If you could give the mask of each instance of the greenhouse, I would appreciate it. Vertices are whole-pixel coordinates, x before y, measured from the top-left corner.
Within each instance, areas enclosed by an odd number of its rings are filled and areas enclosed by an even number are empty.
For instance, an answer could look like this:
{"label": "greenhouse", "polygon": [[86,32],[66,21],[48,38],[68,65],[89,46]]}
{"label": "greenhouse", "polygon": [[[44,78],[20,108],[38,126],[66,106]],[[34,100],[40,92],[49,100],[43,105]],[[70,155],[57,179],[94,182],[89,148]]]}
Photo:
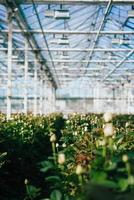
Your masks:
{"label": "greenhouse", "polygon": [[134,196],[134,0],[20,0],[0,0],[0,200],[113,200],[133,200]]}

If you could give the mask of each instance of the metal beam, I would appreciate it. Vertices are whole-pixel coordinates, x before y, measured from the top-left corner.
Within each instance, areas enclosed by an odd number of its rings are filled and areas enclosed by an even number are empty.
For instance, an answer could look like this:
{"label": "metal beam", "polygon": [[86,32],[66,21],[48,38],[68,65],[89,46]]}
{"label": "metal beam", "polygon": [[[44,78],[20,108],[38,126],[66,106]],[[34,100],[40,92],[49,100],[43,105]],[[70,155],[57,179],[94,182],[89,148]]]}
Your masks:
{"label": "metal beam", "polygon": [[[43,29],[43,32],[46,34],[68,34],[66,35],[70,34],[77,35],[81,34],[79,35],[83,34],[85,35],[96,34],[99,32],[97,31],[85,31],[69,30],[55,30],[49,29],[51,30],[45,29]],[[119,34],[117,35],[128,34],[132,34],[130,35],[134,34],[134,31],[114,31],[110,30],[112,31],[100,31],[99,35],[100,34],[101,35],[105,34],[108,35],[112,35]],[[34,29],[36,30],[25,29],[24,27],[23,31],[20,29],[13,29],[13,33],[18,33],[18,34],[23,32],[25,33],[38,34],[42,34],[42,30],[40,29]],[[2,30],[0,30],[0,31],[4,33],[8,33],[8,30],[6,29]]]}
{"label": "metal beam", "polygon": [[25,42],[25,57],[24,72],[24,82],[25,80],[24,85],[25,85],[24,88],[24,112],[27,116],[28,108],[28,43],[26,39]]}
{"label": "metal beam", "polygon": [[[82,68],[77,67],[79,68],[67,68],[67,72],[71,72],[70,71],[72,72],[77,71],[78,72],[86,69],[84,67]],[[97,72],[101,70],[101,68],[88,68],[87,71],[92,72]],[[126,67],[126,68],[121,68],[116,70],[119,72],[120,72],[124,71],[122,72],[126,71],[127,73],[131,73],[126,70],[130,68]],[[13,77],[17,77],[20,78],[25,76],[22,74],[18,74],[12,73],[12,77],[15,78]],[[1,78],[4,77],[5,81],[8,75],[5,73],[0,73],[0,76]],[[57,68],[57,70],[58,74],[59,72],[63,73],[63,69],[61,68]],[[28,71],[28,76],[34,76],[34,74],[33,73],[29,73]],[[38,76],[44,76],[44,74],[42,73],[38,73]],[[110,68],[103,68],[108,70]],[[130,69],[133,70],[134,70],[134,69]],[[134,71],[133,72],[134,74]]]}
{"label": "metal beam", "polygon": [[[58,64],[58,62],[63,63],[89,63],[87,62],[92,63],[118,63],[122,61],[120,60],[67,60],[57,59],[53,59],[53,62],[57,62]],[[134,60],[126,60],[123,62],[128,63],[134,63]],[[51,60],[47,60],[47,62],[51,62]]]}
{"label": "metal beam", "polygon": [[[79,73],[78,74],[76,73],[77,74],[72,74],[66,73],[60,72],[62,73],[58,73],[57,76],[60,77],[69,77],[70,78],[75,77],[73,78],[77,77],[75,78],[80,77],[94,77],[95,78],[100,76],[101,74],[99,72],[95,73],[90,73],[89,75],[89,72],[84,75],[84,76]],[[116,74],[113,74],[113,76],[116,76],[114,77],[119,76],[120,76],[120,73]]]}
{"label": "metal beam", "polygon": [[41,78],[40,83],[39,92],[40,96],[39,101],[39,112],[41,116],[43,113],[43,81]]}
{"label": "metal beam", "polygon": [[12,90],[12,26],[13,28],[12,21],[12,14],[10,10],[8,8],[8,26],[9,30],[8,35],[8,67],[7,71],[8,69],[7,76],[8,77],[7,84],[7,119],[10,119],[11,117],[11,102],[12,92],[11,94]]}
{"label": "metal beam", "polygon": [[120,67],[123,63],[127,61],[126,59],[127,59],[134,53],[134,49],[128,53],[115,67],[107,74],[106,74],[102,80],[102,82],[106,80],[112,73],[116,71],[116,69]]}
{"label": "metal beam", "polygon": [[[92,4],[98,4],[107,3],[110,1],[108,0],[35,0],[33,1],[37,4],[87,4],[91,5]],[[112,3],[119,4],[132,4],[134,3],[133,0],[111,0],[114,2]],[[21,4],[31,4],[32,1],[30,0],[17,0],[16,4],[20,5]],[[5,1],[4,0],[0,0],[1,5],[2,4],[5,4]]]}
{"label": "metal beam", "polygon": [[[49,48],[50,51],[61,51],[76,52],[89,52],[93,49],[91,48],[84,48],[86,49],[82,48]],[[105,48],[107,49],[100,48],[96,48],[95,47],[94,52],[125,52],[133,50],[130,48],[125,48],[127,49],[123,48]],[[48,51],[48,49],[46,48],[28,48],[28,51]],[[19,51],[25,51],[25,48],[12,48],[12,50]],[[0,48],[0,51],[7,51],[7,48],[2,48],[4,47]]]}
{"label": "metal beam", "polygon": [[[16,1],[12,1],[10,2],[6,0],[4,1],[7,7],[11,7],[10,8],[14,14],[15,16],[15,18],[18,24],[21,31],[27,39],[32,49],[33,47],[38,48],[39,48],[39,47],[36,41],[33,36],[34,35],[31,35],[28,31],[30,28],[27,22],[27,20],[24,14],[22,9],[21,8],[18,4],[16,4]],[[56,79],[55,81],[53,76],[54,75],[52,75],[50,70],[48,66],[45,64],[45,66],[49,73],[50,78],[51,76],[51,81],[53,82],[53,86],[56,88],[57,88]],[[45,62],[45,58],[43,57],[41,53],[38,54],[40,58],[44,60],[44,64]],[[16,12],[14,13],[14,7],[15,8],[17,7],[18,9],[18,11]],[[22,30],[26,29],[27,31],[25,32]],[[18,7],[16,6],[18,5]]]}
{"label": "metal beam", "polygon": [[[100,59],[96,60],[89,60],[91,61],[87,60],[71,60],[67,59],[69,60],[58,59],[54,59],[53,62],[62,63],[89,63],[87,62],[92,63],[118,63],[122,61],[120,60],[98,60]],[[124,60],[124,63],[134,63],[134,60]],[[18,60],[14,60],[11,62],[24,62],[23,58],[22,60],[16,59]],[[45,60],[40,60],[38,59],[35,61],[42,62],[43,65],[44,61]],[[33,59],[29,59],[28,62],[34,62],[35,60],[36,59],[31,60]],[[47,60],[46,62],[52,62],[51,60]],[[4,59],[0,60],[4,62],[6,60]]]}
{"label": "metal beam", "polygon": [[37,67],[37,60],[35,60],[34,65],[35,65],[34,68],[34,98],[33,111],[35,117],[37,114],[37,88],[38,80]]}
{"label": "metal beam", "polygon": [[[86,66],[86,68],[88,68],[90,63],[90,61],[92,58],[96,44],[97,43],[99,39],[100,33],[104,25],[105,21],[106,18],[108,14],[112,4],[112,0],[109,0],[105,10],[104,15],[102,19],[98,30],[94,40],[93,42],[92,49],[90,52],[89,56],[88,57],[88,62]],[[85,74],[88,72],[85,70],[84,74]]]}
{"label": "metal beam", "polygon": [[[43,28],[40,17],[37,10],[36,5],[34,1],[35,0],[31,0],[32,2],[33,8],[35,12],[39,25],[42,32],[42,34],[46,47],[47,47],[49,56],[52,62],[52,66],[54,70],[55,68],[55,63],[53,62],[53,58],[50,50],[49,49],[48,41],[47,41],[45,33],[43,32]],[[58,79],[57,82],[55,81],[58,87],[59,82],[58,84]],[[56,71],[55,69],[55,73],[56,75]]]}

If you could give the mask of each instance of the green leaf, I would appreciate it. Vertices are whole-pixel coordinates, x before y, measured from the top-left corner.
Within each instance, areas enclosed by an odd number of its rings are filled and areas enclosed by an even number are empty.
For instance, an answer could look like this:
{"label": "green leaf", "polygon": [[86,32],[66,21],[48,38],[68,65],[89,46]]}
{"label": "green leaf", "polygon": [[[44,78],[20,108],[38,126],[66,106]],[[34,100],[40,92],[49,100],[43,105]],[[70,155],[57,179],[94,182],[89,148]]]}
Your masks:
{"label": "green leaf", "polygon": [[36,187],[32,185],[28,185],[27,188],[27,192],[28,196],[34,198],[40,195],[40,188],[36,188]]}
{"label": "green leaf", "polygon": [[121,178],[118,183],[120,189],[123,193],[128,187],[128,180],[126,179]]}
{"label": "green leaf", "polygon": [[54,166],[52,162],[48,161],[45,161],[41,162],[42,169],[41,167],[40,171],[43,172],[47,172],[49,170],[54,168]]}
{"label": "green leaf", "polygon": [[52,192],[50,196],[50,200],[61,200],[62,199],[62,195],[60,191],[59,190],[56,190],[52,191]]}
{"label": "green leaf", "polygon": [[113,162],[109,163],[108,164],[105,168],[105,170],[109,171],[114,170],[117,168],[117,163]]}
{"label": "green leaf", "polygon": [[104,172],[99,171],[101,172],[99,172],[97,171],[93,173],[93,175],[92,180],[99,183],[100,182],[103,180],[105,180],[107,178],[107,174]]}
{"label": "green leaf", "polygon": [[92,180],[92,184],[93,183],[97,184],[95,183],[100,184],[107,187],[112,188],[117,188],[118,186],[114,181],[110,180],[107,179],[107,174],[104,172],[94,172]]}
{"label": "green leaf", "polygon": [[58,176],[48,176],[50,177],[46,177],[45,180],[48,181],[57,181],[55,182],[60,181],[61,181],[60,177]]}

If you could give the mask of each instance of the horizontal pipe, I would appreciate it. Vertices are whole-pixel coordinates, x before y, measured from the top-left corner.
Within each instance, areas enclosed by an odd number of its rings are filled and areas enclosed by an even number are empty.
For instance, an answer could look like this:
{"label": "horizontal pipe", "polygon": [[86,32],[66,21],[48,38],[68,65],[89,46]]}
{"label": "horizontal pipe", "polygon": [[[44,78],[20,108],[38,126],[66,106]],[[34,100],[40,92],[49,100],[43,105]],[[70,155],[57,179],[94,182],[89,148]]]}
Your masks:
{"label": "horizontal pipe", "polygon": [[[128,100],[128,98],[126,97],[122,98],[124,97],[111,98],[113,97],[97,97],[99,98],[95,97],[91,96],[92,97],[85,97],[87,96],[79,97],[71,97],[67,96],[69,97],[59,96],[57,94],[56,99],[57,100],[65,100],[70,99],[71,100],[75,99],[73,100],[78,99],[83,99],[83,100],[87,99],[91,99],[94,100],[92,99],[97,100],[110,100],[114,101],[119,100]],[[11,99],[16,100],[22,100],[25,98],[22,96],[14,96],[12,97],[11,98]],[[6,98],[6,96],[2,96],[1,95],[0,100],[5,100]],[[34,100],[34,97],[30,96],[32,97],[28,97],[28,100]],[[131,101],[134,101],[134,99],[132,96]],[[38,96],[37,99],[40,100],[40,96]]]}
{"label": "horizontal pipe", "polygon": [[[62,4],[60,3],[65,4],[90,4],[88,5],[93,4],[98,4],[107,3],[110,1],[108,0],[61,0],[63,1],[59,0],[35,0],[33,1],[37,4]],[[117,4],[132,4],[133,2],[133,0],[112,0],[112,3]],[[32,0],[17,0],[16,3],[17,5],[22,4],[31,4],[32,2]],[[1,5],[2,4],[5,4],[5,0],[0,0]]]}
{"label": "horizontal pipe", "polygon": [[[96,34],[98,33],[97,29],[96,31],[85,31],[69,30],[52,30],[44,29],[43,32],[46,34],[75,34],[73,35],[81,34],[85,34],[87,35],[92,34]],[[114,31],[110,30],[112,31],[100,31],[100,34],[105,34],[110,35],[108,34],[112,35],[119,34],[117,35],[122,34],[134,34],[134,31]],[[24,29],[23,32],[24,33],[28,33],[26,32],[33,34],[42,34],[42,31],[41,29],[29,30]],[[18,29],[13,29],[13,32],[16,33],[22,33],[22,30]],[[0,30],[1,32],[8,33],[8,30],[3,30],[5,29],[1,30]]]}
{"label": "horizontal pipe", "polygon": [[[53,62],[70,63],[78,63],[76,62],[81,63],[89,63],[87,62],[92,63],[117,63],[121,61],[122,60],[65,60],[57,59],[53,59]],[[128,63],[134,63],[134,60],[126,60],[123,62]],[[51,60],[47,60],[47,62],[51,62]]]}
{"label": "horizontal pipe", "polygon": [[[87,62],[92,63],[118,63],[122,61],[120,60],[68,60],[70,59],[66,60],[58,59],[53,59],[53,62],[56,62],[60,63],[58,62],[63,63],[89,63]],[[124,63],[134,63],[134,60],[125,60]],[[17,60],[12,60],[12,62],[24,62],[24,60],[23,60],[15,59]],[[28,60],[28,62],[35,62],[34,58],[33,60]],[[42,62],[43,65],[44,60],[37,60],[37,61]],[[46,60],[46,62],[52,62],[52,60]],[[7,60],[1,59],[2,63],[3,62]]]}
{"label": "horizontal pipe", "polygon": [[[93,50],[90,48],[84,48],[86,49],[78,48],[49,48],[50,51],[62,51],[77,52],[89,52]],[[133,50],[129,48],[126,49],[120,48],[113,48],[109,49],[111,48],[104,49],[100,48],[96,48],[95,50],[94,48],[94,51],[99,52],[124,52]],[[48,51],[48,49],[46,48],[32,48],[34,49],[28,48],[28,51]],[[25,51],[25,48],[14,48],[11,50],[20,51]],[[7,51],[7,48],[0,48],[0,51]]]}

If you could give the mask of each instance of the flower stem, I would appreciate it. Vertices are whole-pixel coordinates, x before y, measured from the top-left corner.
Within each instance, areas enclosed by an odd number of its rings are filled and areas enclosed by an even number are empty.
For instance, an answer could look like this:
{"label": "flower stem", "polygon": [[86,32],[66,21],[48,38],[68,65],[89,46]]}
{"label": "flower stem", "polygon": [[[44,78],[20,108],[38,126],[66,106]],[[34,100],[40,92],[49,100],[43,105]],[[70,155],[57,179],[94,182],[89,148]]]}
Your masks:
{"label": "flower stem", "polygon": [[83,192],[83,181],[82,174],[79,174],[78,177],[80,189],[81,192]]}
{"label": "flower stem", "polygon": [[81,185],[83,184],[82,175],[80,173],[78,176],[80,186]]}
{"label": "flower stem", "polygon": [[54,162],[56,165],[56,153],[55,144],[56,143],[52,142],[52,149]]}
{"label": "flower stem", "polygon": [[131,175],[131,170],[129,162],[126,162],[126,168],[128,175],[129,178]]}
{"label": "flower stem", "polygon": [[107,148],[106,144],[107,146],[107,142],[106,138],[104,138],[105,142],[105,146],[104,144],[102,150],[102,155],[105,159],[106,161],[107,152]]}
{"label": "flower stem", "polygon": [[29,190],[29,186],[27,184],[26,186],[26,190],[29,198],[32,200],[31,194]]}
{"label": "flower stem", "polygon": [[113,152],[113,140],[110,136],[109,141],[109,145],[111,156],[112,158]]}
{"label": "flower stem", "polygon": [[105,159],[106,157],[106,146],[104,145],[103,148],[102,155]]}

